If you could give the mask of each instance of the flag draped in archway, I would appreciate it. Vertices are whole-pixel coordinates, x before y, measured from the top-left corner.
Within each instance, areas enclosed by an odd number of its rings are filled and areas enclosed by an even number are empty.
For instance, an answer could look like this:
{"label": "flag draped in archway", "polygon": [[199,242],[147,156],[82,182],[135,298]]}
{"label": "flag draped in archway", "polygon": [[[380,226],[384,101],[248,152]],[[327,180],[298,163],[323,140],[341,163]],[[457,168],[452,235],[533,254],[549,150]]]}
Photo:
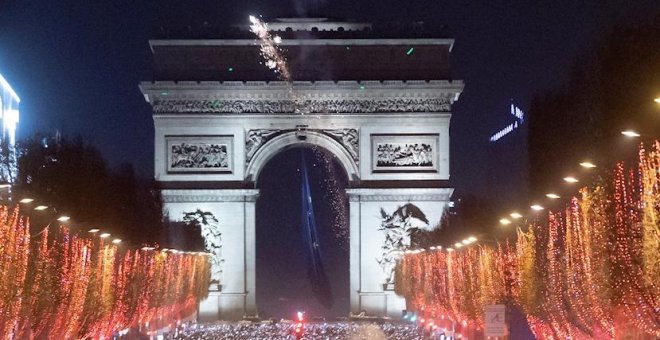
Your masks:
{"label": "flag draped in archway", "polygon": [[329,308],[333,305],[333,298],[328,279],[322,261],[320,249],[320,245],[317,231],[310,186],[305,156],[301,152],[302,185],[301,184],[302,195],[301,199],[302,207],[303,232],[306,246],[308,275],[312,285],[312,289],[317,299],[324,307]]}

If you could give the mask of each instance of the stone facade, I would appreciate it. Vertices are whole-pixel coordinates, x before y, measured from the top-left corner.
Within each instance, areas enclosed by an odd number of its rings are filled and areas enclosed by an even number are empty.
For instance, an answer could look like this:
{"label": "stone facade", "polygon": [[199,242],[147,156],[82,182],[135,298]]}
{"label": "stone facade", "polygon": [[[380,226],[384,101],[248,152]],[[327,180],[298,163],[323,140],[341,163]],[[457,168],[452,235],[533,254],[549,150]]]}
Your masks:
{"label": "stone facade", "polygon": [[[170,219],[179,220],[184,213],[198,209],[211,212],[218,219],[224,245],[222,249],[223,265],[220,282],[200,307],[200,318],[206,320],[233,320],[257,314],[255,288],[255,203],[259,196],[257,185],[261,171],[269,160],[281,151],[295,146],[314,145],[325,149],[335,156],[344,169],[349,180],[350,238],[350,291],[351,313],[399,317],[406,303],[391,290],[391,271],[395,252],[385,247],[387,235],[382,227],[385,222],[404,228],[433,228],[439,221],[453,191],[447,185],[449,178],[449,127],[452,103],[458,98],[463,86],[461,81],[434,80],[430,81],[315,81],[287,83],[281,82],[143,82],[140,87],[147,101],[153,106],[155,130],[155,176],[163,188],[164,208]],[[387,222],[383,220],[382,212],[387,212]]]}

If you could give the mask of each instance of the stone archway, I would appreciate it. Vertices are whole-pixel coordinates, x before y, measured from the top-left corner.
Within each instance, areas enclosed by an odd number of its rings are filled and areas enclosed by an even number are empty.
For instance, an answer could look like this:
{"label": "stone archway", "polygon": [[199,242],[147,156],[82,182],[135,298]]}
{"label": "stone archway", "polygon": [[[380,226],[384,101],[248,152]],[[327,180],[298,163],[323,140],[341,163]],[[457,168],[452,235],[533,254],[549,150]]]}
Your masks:
{"label": "stone archway", "polygon": [[[345,316],[350,312],[349,297],[349,205],[345,191],[349,184],[343,165],[326,149],[315,144],[297,143],[282,149],[268,161],[256,181],[259,197],[256,202],[255,240],[256,301],[260,317],[290,317],[302,308],[310,315],[330,317]],[[306,211],[303,201],[307,196],[311,199],[314,217],[314,232],[310,234],[303,221]],[[302,163],[306,164],[309,187],[308,196],[301,192],[304,179]],[[308,271],[310,264],[317,270],[314,274]],[[310,242],[317,242],[318,246],[310,247]]]}
{"label": "stone archway", "polygon": [[261,171],[271,158],[282,151],[293,147],[311,145],[319,147],[326,150],[338,159],[349,179],[349,180],[359,178],[359,170],[346,147],[322,132],[310,130],[302,130],[298,131],[291,131],[283,133],[267,141],[257,149],[247,166],[245,177],[246,181],[257,181]]}

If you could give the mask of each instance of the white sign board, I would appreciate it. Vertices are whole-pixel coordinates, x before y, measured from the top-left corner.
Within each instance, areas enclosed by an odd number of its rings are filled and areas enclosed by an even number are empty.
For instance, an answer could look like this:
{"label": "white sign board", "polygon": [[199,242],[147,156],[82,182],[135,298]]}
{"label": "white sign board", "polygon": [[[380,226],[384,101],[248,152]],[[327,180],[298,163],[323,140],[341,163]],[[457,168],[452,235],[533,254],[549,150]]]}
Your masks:
{"label": "white sign board", "polygon": [[490,305],[486,306],[485,311],[485,324],[484,335],[487,337],[502,337],[506,335],[507,331],[506,323],[505,319],[506,309],[506,305]]}

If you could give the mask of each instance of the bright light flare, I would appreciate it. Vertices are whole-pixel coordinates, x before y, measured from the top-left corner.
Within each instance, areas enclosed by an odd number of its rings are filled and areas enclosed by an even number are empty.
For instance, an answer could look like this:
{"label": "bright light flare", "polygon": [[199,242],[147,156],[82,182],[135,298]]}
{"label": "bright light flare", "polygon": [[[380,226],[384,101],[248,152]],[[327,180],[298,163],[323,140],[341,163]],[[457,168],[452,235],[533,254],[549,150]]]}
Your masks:
{"label": "bright light flare", "polygon": [[61,222],[66,222],[70,220],[70,217],[65,215],[61,216],[57,219],[57,220]]}
{"label": "bright light flare", "polygon": [[457,242],[454,244],[455,248],[459,248],[463,247],[463,244],[459,242]]}
{"label": "bright light flare", "polygon": [[115,239],[111,242],[114,244],[119,244],[123,241],[122,240],[117,238],[118,239]]}
{"label": "bright light flare", "polygon": [[111,236],[111,234],[109,233],[103,233],[98,236],[101,238],[107,238]]}
{"label": "bright light flare", "polygon": [[559,199],[560,197],[560,196],[554,193],[548,193],[545,195],[547,198],[554,199]]}
{"label": "bright light flare", "polygon": [[642,136],[640,134],[632,130],[626,130],[621,132],[622,135],[633,138]]}
{"label": "bright light flare", "polygon": [[93,233],[97,233],[101,230],[97,228],[93,228],[91,229],[87,232],[95,234]]}
{"label": "bright light flare", "polygon": [[511,220],[510,220],[506,218],[503,218],[499,220],[499,223],[503,225],[508,225],[512,223]]}
{"label": "bright light flare", "polygon": [[585,168],[594,168],[597,166],[591,162],[585,161],[578,164],[581,164],[579,165]]}
{"label": "bright light flare", "polygon": [[544,207],[538,204],[535,204],[529,207],[533,210],[538,211],[544,210]]}
{"label": "bright light flare", "polygon": [[448,251],[446,252],[452,252],[455,250],[453,248],[449,247],[445,249]]}
{"label": "bright light flare", "polygon": [[514,219],[519,219],[523,217],[520,213],[516,212],[512,212],[509,216]]}
{"label": "bright light flare", "polygon": [[468,237],[468,240],[472,243],[476,242],[478,239],[476,237],[472,236]]}
{"label": "bright light flare", "polygon": [[568,177],[564,177],[563,180],[569,183],[577,183],[579,180],[576,178],[572,176],[566,176]]}
{"label": "bright light flare", "polygon": [[26,204],[30,203],[34,201],[34,199],[30,198],[25,198],[18,201],[21,203]]}
{"label": "bright light flare", "polygon": [[34,210],[41,211],[46,210],[48,207],[44,205],[40,205],[36,207],[35,206]]}

